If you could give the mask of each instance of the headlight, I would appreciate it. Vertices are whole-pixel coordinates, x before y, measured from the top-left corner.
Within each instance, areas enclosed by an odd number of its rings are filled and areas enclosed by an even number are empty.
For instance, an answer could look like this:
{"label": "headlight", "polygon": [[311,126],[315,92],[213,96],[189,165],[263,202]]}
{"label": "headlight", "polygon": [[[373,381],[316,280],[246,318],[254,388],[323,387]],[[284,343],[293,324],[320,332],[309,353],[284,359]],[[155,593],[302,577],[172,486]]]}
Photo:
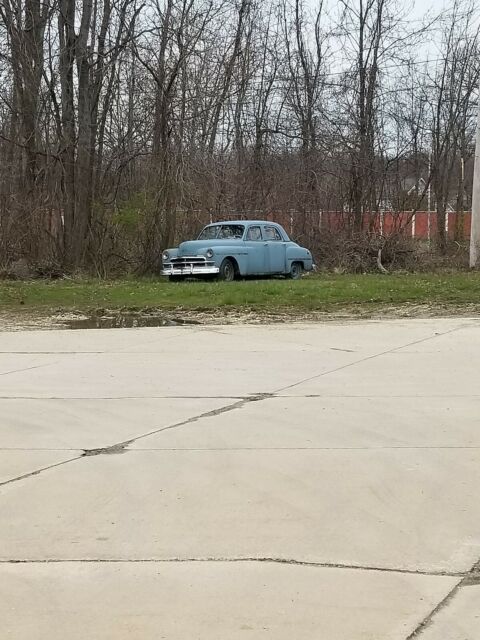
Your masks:
{"label": "headlight", "polygon": [[214,253],[213,248],[212,250],[211,248],[206,251],[206,257],[209,258],[209,259],[213,257]]}
{"label": "headlight", "polygon": [[168,251],[164,251],[162,254],[162,259],[163,261],[167,261],[169,259],[169,255]]}

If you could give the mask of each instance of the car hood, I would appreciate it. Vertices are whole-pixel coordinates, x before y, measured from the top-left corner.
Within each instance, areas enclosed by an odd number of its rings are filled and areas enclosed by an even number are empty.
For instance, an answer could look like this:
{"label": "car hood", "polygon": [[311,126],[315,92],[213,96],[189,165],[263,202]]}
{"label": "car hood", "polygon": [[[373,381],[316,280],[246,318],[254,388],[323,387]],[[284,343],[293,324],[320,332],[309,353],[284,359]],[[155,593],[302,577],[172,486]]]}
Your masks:
{"label": "car hood", "polygon": [[187,241],[180,244],[178,248],[178,255],[181,256],[203,254],[207,249],[211,248],[213,249],[219,246],[229,246],[231,245],[240,247],[242,243],[242,240],[228,239],[220,239],[216,240],[203,240]]}

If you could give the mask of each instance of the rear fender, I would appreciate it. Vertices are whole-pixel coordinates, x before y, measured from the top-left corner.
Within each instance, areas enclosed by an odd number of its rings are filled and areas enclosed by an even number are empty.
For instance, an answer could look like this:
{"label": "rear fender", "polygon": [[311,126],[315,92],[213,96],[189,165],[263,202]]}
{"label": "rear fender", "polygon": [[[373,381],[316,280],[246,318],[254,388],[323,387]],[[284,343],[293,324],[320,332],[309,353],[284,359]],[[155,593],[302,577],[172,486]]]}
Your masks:
{"label": "rear fender", "polygon": [[313,266],[313,259],[311,254],[308,250],[297,245],[298,246],[292,246],[287,248],[287,267],[289,271],[293,262],[300,262],[305,270],[308,271],[312,270]]}

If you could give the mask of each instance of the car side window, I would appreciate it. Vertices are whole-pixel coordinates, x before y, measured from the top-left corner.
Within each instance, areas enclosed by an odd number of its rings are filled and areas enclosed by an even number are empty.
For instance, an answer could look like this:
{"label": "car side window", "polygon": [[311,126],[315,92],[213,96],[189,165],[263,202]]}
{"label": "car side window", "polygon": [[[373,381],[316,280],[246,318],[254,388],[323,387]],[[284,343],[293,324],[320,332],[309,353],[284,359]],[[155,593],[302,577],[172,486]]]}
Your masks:
{"label": "car side window", "polygon": [[248,230],[246,239],[249,241],[260,241],[262,240],[261,229],[259,226],[251,226]]}
{"label": "car side window", "polygon": [[282,238],[279,232],[275,227],[271,226],[266,226],[265,228],[264,226],[264,231],[265,239],[268,241],[282,241]]}

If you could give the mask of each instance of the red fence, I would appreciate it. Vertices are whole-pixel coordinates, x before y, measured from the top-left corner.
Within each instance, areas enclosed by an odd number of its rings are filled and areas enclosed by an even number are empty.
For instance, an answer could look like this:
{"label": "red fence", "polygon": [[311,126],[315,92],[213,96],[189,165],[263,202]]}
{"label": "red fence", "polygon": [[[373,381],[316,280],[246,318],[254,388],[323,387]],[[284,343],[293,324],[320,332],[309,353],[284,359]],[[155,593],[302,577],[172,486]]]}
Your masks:
{"label": "red fence", "polygon": [[[418,239],[429,239],[436,236],[437,232],[437,212],[418,212],[412,217],[411,213],[405,212],[398,214],[394,214],[390,213],[380,214],[380,219],[377,225],[383,225],[382,231],[383,235],[389,235],[399,229],[404,229],[405,234]],[[449,238],[454,238],[457,221],[457,212],[447,212],[445,215],[445,227]],[[463,214],[463,237],[468,237],[470,233],[471,217],[470,211]]]}
{"label": "red fence", "polygon": [[[364,230],[379,233],[385,236],[389,236],[395,233],[400,232],[412,238],[428,240],[435,237],[437,233],[437,212],[417,211],[412,217],[412,212],[406,212],[387,212],[364,216],[363,223]],[[302,227],[307,234],[315,228],[319,231],[338,231],[349,227],[352,220],[352,215],[339,211],[321,211],[309,212],[305,214],[295,211],[290,213],[270,214],[266,217],[280,223],[292,235],[298,234]],[[445,216],[445,225],[448,237],[454,239],[458,213],[449,211]],[[471,212],[464,212],[463,217],[463,237],[468,238],[470,233],[471,217]]]}

